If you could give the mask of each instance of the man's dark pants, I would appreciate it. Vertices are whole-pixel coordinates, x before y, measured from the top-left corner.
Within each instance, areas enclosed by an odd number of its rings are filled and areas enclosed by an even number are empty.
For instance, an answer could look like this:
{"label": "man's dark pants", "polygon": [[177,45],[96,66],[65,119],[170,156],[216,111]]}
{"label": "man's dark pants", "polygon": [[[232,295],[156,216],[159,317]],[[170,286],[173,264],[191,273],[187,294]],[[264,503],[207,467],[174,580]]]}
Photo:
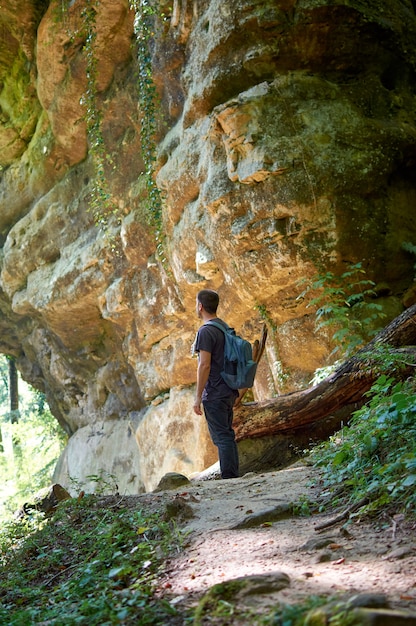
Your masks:
{"label": "man's dark pants", "polygon": [[233,415],[233,407],[235,400],[235,395],[212,401],[204,401],[203,405],[208,427],[213,443],[217,446],[218,450],[221,473],[222,479],[239,477],[239,466],[238,451],[234,431],[232,427]]}

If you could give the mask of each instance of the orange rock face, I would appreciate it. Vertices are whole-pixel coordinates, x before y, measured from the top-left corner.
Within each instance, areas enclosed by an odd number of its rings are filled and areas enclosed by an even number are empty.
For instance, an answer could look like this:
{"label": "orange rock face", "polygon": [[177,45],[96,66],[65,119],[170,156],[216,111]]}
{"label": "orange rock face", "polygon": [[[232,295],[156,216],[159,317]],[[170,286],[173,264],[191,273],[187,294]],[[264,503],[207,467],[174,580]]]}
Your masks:
{"label": "orange rock face", "polygon": [[[133,490],[158,483],[158,471],[198,471],[212,458],[212,450],[190,410],[196,367],[189,353],[198,323],[194,315],[195,294],[203,287],[218,289],[221,301],[220,315],[249,339],[256,338],[265,319],[272,329],[253,393],[258,400],[303,387],[332,352],[331,337],[316,334],[313,311],[301,297],[299,281],[331,268],[343,272],[348,262],[362,262],[369,278],[388,287],[382,302],[391,318],[413,300],[414,259],[404,243],[416,244],[416,139],[414,82],[416,17],[411,1],[330,3],[324,0],[277,1],[231,0],[162,3],[161,12],[149,20],[151,73],[146,77],[156,85],[155,178],[164,198],[159,242],[154,235],[142,154],[153,146],[140,144],[147,103],[138,90],[139,75],[147,68],[137,63],[133,13],[127,0],[98,0],[95,19],[87,26],[84,1],[40,3],[33,0],[2,0],[0,28],[0,351],[16,356],[19,369],[28,381],[45,391],[54,415],[73,437],[64,465],[91,475],[99,467],[117,471],[116,440],[133,463],[120,462],[122,481]],[[106,185],[116,215],[104,218],[110,225],[100,228],[95,146],[86,133],[85,106],[88,84],[88,37],[93,33],[95,105]],[[175,450],[168,465],[166,450]],[[96,424],[105,424],[102,437]]]}

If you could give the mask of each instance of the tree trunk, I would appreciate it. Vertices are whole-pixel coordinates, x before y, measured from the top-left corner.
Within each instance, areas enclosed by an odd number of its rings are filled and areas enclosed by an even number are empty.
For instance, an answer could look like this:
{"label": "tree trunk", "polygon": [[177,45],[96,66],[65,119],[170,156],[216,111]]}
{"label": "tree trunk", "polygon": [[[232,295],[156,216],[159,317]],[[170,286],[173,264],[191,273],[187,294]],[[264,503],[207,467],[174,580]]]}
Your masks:
{"label": "tree trunk", "polygon": [[11,423],[18,423],[20,415],[19,414],[19,404],[18,381],[18,374],[14,358],[10,357],[8,360],[9,372],[9,397],[10,407]]}
{"label": "tree trunk", "polygon": [[[378,376],[375,365],[371,358],[371,353],[377,345],[388,344],[404,354],[416,355],[416,304],[394,320],[368,344],[327,378],[314,387],[261,402],[240,405],[235,411],[234,424],[237,441],[281,434],[284,439],[295,447],[304,446],[312,439],[321,440],[333,433],[350,414],[365,402],[364,396]],[[416,369],[410,365],[400,376],[406,377]]]}

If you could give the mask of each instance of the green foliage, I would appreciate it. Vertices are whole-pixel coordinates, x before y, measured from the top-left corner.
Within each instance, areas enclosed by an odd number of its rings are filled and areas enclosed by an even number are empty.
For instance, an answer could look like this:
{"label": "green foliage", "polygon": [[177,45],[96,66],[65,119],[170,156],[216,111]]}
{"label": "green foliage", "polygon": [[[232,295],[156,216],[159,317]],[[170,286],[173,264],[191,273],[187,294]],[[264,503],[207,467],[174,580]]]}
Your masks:
{"label": "green foliage", "polygon": [[243,590],[246,584],[244,580],[233,579],[213,585],[201,599],[195,610],[192,622],[193,626],[202,626],[208,623],[215,625],[222,626],[225,624],[248,624],[255,625],[262,624],[263,622],[257,611],[250,608],[240,606],[239,593]]}
{"label": "green foliage", "polygon": [[36,491],[51,484],[53,473],[58,459],[66,442],[66,435],[50,412],[49,408],[45,407],[41,413],[25,408],[20,413],[19,422],[14,424],[7,422],[2,424],[2,428],[4,444],[4,453],[0,455],[0,468],[2,503],[0,510],[0,517],[6,517],[15,510],[25,501],[31,498]]}
{"label": "green foliage", "polygon": [[323,597],[317,596],[310,596],[301,603],[291,605],[281,604],[269,615],[264,618],[260,622],[262,626],[304,626],[306,617],[310,611],[325,604],[327,600]]}
{"label": "green foliage", "polygon": [[0,454],[0,520],[8,517],[25,501],[30,499],[36,491],[51,484],[52,475],[58,459],[68,438],[56,419],[52,415],[42,393],[33,389],[23,381],[19,379],[19,423],[11,423],[8,401],[7,384],[7,357],[0,357],[0,411],[1,419],[0,423],[3,449]]}
{"label": "green foliage", "polygon": [[409,242],[403,242],[401,247],[406,251],[407,251],[415,255],[416,255],[416,245],[413,244]]}
{"label": "green foliage", "polygon": [[178,549],[178,534],[175,526],[163,520],[159,513],[126,508],[122,499],[87,496],[81,499],[73,499],[61,503],[53,518],[47,521],[40,516],[25,523],[11,522],[0,531],[1,564],[0,573],[0,622],[14,626],[41,623],[69,626],[88,623],[92,626],[141,624],[148,625],[175,623],[176,609],[156,596],[155,586],[163,559],[174,550]]}
{"label": "green foliage", "polygon": [[310,300],[308,307],[316,307],[316,323],[317,330],[327,328],[333,332],[332,338],[336,345],[333,353],[340,351],[342,357],[349,357],[381,329],[384,316],[381,306],[372,300],[375,294],[373,290],[374,282],[365,278],[365,271],[360,263],[349,265],[348,270],[339,276],[330,271],[315,275],[305,289],[297,299],[303,298],[313,292],[321,292]]}
{"label": "green foliage", "polygon": [[415,365],[415,357],[404,349],[392,348],[389,344],[376,342],[371,345],[371,349],[360,352],[358,356],[361,363],[361,368],[364,369],[375,378],[384,374],[387,374],[392,377],[402,373],[406,367]]}
{"label": "green foliage", "polygon": [[[402,249],[410,253],[411,254],[416,255],[416,245],[415,245],[410,242],[403,242],[401,248],[402,246]],[[416,273],[416,264],[415,262],[414,269]]]}
{"label": "green foliage", "polygon": [[[93,491],[97,495],[102,495],[106,493],[118,492],[118,487],[116,481],[116,476],[101,469],[97,474],[90,475],[86,476],[86,480],[90,483],[94,483],[95,487]],[[80,491],[84,490],[85,483],[71,476],[71,486],[74,491]]]}
{"label": "green foliage", "polygon": [[360,513],[374,513],[386,508],[392,508],[414,514],[416,507],[416,382],[415,378],[402,382],[395,382],[392,377],[384,374],[378,378],[367,395],[369,400],[362,408],[354,413],[349,426],[313,451],[311,457],[317,466],[322,467],[324,480],[327,486],[342,485],[350,496],[353,502],[368,496],[369,503]]}
{"label": "green foliage", "polygon": [[[101,229],[109,241],[113,251],[118,252],[114,236],[109,233],[110,220],[114,218],[120,224],[120,217],[111,195],[106,170],[113,168],[114,164],[112,159],[105,149],[105,143],[102,131],[103,112],[99,104],[97,80],[98,76],[98,59],[96,53],[96,41],[97,37],[96,24],[96,17],[100,7],[100,0],[84,0],[85,5],[81,12],[82,26],[75,32],[70,33],[72,44],[77,40],[83,42],[82,50],[85,55],[87,86],[80,100],[85,110],[84,118],[86,125],[89,153],[94,169],[94,175],[92,179],[88,210],[92,213],[96,226]],[[53,8],[53,20],[57,23],[67,23],[66,18],[70,0],[62,0]]]}
{"label": "green foliage", "polygon": [[[138,65],[137,76],[138,98],[141,115],[141,123],[140,128],[142,155],[145,168],[142,175],[146,192],[146,217],[155,237],[157,254],[163,265],[167,267],[162,215],[163,199],[155,180],[156,144],[156,132],[160,109],[156,88],[152,76],[150,44],[154,35],[153,25],[156,18],[165,20],[167,16],[159,9],[159,0],[129,0],[130,9],[135,13],[134,27]],[[95,172],[90,195],[89,208],[94,217],[94,221],[110,239],[111,246],[117,253],[117,247],[113,237],[109,235],[109,221],[114,217],[120,222],[118,210],[114,205],[109,188],[106,170],[114,166],[111,156],[106,152],[102,129],[103,113],[98,103],[98,90],[97,83],[98,61],[96,50],[96,17],[100,7],[100,0],[85,0],[85,6],[82,12],[82,28],[72,36],[84,41],[83,50],[86,60],[87,87],[81,101],[85,108],[85,118],[90,153]],[[55,20],[64,21],[69,0],[63,0],[55,9]]]}
{"label": "green foliage", "polygon": [[276,332],[277,328],[276,324],[271,317],[270,313],[269,312],[264,304],[256,304],[254,307],[255,310],[257,310],[262,320],[269,326],[272,331],[272,332]]}
{"label": "green foliage", "polygon": [[152,67],[150,47],[150,42],[154,35],[153,26],[155,18],[165,19],[164,15],[159,8],[159,2],[155,0],[129,0],[130,8],[135,12],[134,29],[136,40],[137,61],[138,65],[137,78],[138,97],[141,115],[141,126],[140,130],[142,153],[145,170],[142,175],[145,181],[145,187],[147,195],[146,206],[146,211],[148,222],[154,233],[158,257],[165,267],[167,262],[165,255],[165,240],[162,215],[163,202],[162,195],[155,181],[156,137],[157,123],[160,112],[156,87],[152,77]]}
{"label": "green foliage", "polygon": [[316,369],[312,378],[310,381],[310,385],[314,386],[318,384],[325,379],[341,364],[341,360],[337,360],[330,365],[327,365]]}
{"label": "green foliage", "polygon": [[[85,0],[85,6],[81,14],[83,23],[82,32],[77,33],[84,41],[83,49],[86,59],[87,88],[82,98],[82,103],[85,108],[85,117],[89,147],[89,152],[94,166],[95,174],[92,184],[89,207],[94,217],[95,222],[108,236],[109,218],[114,215],[119,221],[118,212],[112,201],[104,166],[113,166],[112,160],[105,150],[105,144],[102,132],[103,113],[98,104],[98,92],[97,83],[98,61],[95,48],[97,35],[96,28],[96,16],[99,9],[99,0]],[[115,250],[114,240],[111,244]]]}
{"label": "green foliage", "polygon": [[196,626],[201,626],[206,623],[207,616],[211,623],[218,624],[222,623],[232,616],[237,617],[235,616],[239,613],[235,597],[245,584],[241,581],[233,580],[214,585],[203,597],[200,602],[195,611],[193,624]]}
{"label": "green foliage", "polygon": [[311,510],[312,504],[309,498],[305,496],[301,496],[298,500],[292,504],[293,508],[293,516],[308,517],[312,514]]}

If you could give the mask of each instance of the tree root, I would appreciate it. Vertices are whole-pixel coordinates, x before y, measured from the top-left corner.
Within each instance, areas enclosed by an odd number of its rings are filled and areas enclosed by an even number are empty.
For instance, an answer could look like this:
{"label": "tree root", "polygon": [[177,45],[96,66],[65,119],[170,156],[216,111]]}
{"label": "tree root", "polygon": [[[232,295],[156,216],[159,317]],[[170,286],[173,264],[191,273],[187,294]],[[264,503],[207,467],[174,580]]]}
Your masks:
{"label": "tree root", "polygon": [[315,526],[315,531],[320,531],[326,529],[335,525],[342,522],[350,517],[351,513],[355,512],[361,508],[365,505],[369,503],[369,498],[366,496],[360,500],[346,509],[341,513],[337,516],[331,520],[325,522]]}

